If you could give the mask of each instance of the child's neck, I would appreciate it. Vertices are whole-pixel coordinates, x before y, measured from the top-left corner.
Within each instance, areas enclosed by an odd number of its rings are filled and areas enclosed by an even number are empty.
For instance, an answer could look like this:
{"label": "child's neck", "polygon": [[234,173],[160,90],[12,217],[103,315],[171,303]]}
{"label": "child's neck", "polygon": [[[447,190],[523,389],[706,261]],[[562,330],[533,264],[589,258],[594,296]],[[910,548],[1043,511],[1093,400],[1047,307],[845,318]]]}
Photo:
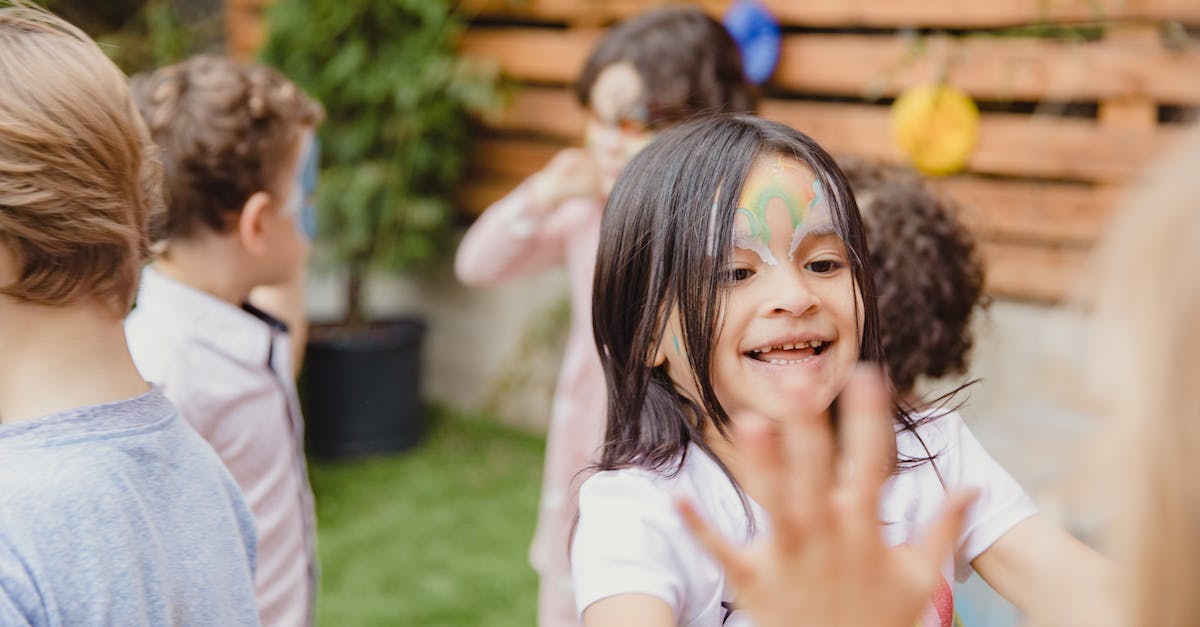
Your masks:
{"label": "child's neck", "polygon": [[242,257],[241,250],[232,238],[215,235],[208,235],[184,240],[172,241],[165,252],[153,264],[154,268],[165,276],[205,292],[238,307],[246,301],[254,285],[240,261]]}
{"label": "child's neck", "polygon": [[0,423],[9,423],[53,414],[75,408],[124,400],[144,394],[150,388],[135,368],[127,346],[122,318],[102,303],[88,302],[60,307],[17,304],[7,300],[0,309],[4,324],[0,326]]}

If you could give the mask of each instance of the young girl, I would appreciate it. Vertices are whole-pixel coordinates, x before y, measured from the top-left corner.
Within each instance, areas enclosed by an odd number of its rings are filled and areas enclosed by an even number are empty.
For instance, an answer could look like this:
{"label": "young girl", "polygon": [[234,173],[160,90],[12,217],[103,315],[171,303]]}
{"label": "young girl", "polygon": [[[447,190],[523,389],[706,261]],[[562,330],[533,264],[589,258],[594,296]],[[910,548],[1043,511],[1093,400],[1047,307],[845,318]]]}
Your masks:
{"label": "young girl", "polygon": [[556,392],[549,432],[538,523],[530,558],[540,575],[539,624],[545,627],[577,624],[566,553],[569,529],[577,511],[571,480],[596,458],[603,430],[605,394],[602,371],[590,335],[590,308],[593,268],[603,206],[613,181],[628,159],[645,145],[656,131],[701,113],[751,111],[756,99],[743,77],[737,46],[721,25],[695,7],[673,7],[649,12],[609,29],[592,52],[575,88],[580,102],[588,111],[587,148],[567,148],[510,194],[489,208],[468,231],[456,255],[456,274],[468,285],[490,286],[559,264],[565,265],[570,282],[571,328]]}
{"label": "young girl", "polygon": [[[794,421],[826,420],[857,362],[881,360],[878,318],[862,222],[845,180],[828,155],[807,137],[785,126],[746,116],[725,116],[680,125],[660,135],[621,175],[606,208],[597,260],[593,321],[609,391],[607,435],[599,469],[581,488],[579,521],[571,553],[578,609],[587,625],[749,625],[723,572],[686,531],[673,503],[683,496],[730,542],[741,543],[770,529],[759,505],[761,486],[739,480],[748,459],[730,430],[738,415],[753,411],[777,426]],[[1096,565],[1085,548],[1037,518],[1034,506],[1015,481],[986,454],[955,414],[925,419],[919,426],[904,412],[896,411],[895,461],[899,469],[888,482],[878,515],[888,544],[910,543],[939,513],[950,489],[976,488],[979,492],[923,619],[926,626],[951,626],[954,605],[948,581],[979,569],[993,586],[1023,608],[1030,609],[1033,589],[1065,581],[1064,594],[1091,585],[1083,571]]]}
{"label": "young girl", "polygon": [[[1111,608],[1107,619],[1093,624],[1141,627],[1188,627],[1200,624],[1200,602],[1194,592],[1200,581],[1197,532],[1200,527],[1200,485],[1191,469],[1200,446],[1200,393],[1194,383],[1200,376],[1200,283],[1194,271],[1200,261],[1200,222],[1196,198],[1200,198],[1200,131],[1198,127],[1129,197],[1132,202],[1115,217],[1097,251],[1092,295],[1098,316],[1093,337],[1101,358],[1095,360],[1092,374],[1100,397],[1111,414],[1102,453],[1121,462],[1110,467],[1104,486],[1111,486],[1118,517],[1111,538],[1121,554],[1123,582],[1116,594],[1097,595],[1095,603]],[[873,503],[872,480],[852,487],[840,478],[807,486],[827,521],[775,507],[770,513],[776,534],[805,540],[785,546],[773,537],[742,550],[734,549],[687,505],[681,509],[691,529],[740,585],[759,626],[909,627],[923,584],[922,575],[944,546],[938,542],[955,523],[952,515],[933,533],[934,539],[917,552],[852,545],[837,528],[861,526],[863,515],[829,511],[832,500],[851,494],[857,499]],[[750,480],[778,485],[801,469],[812,469],[812,463],[787,453],[763,435],[762,423],[751,418],[736,427],[743,442],[763,461],[749,468]],[[869,428],[843,439],[844,458],[856,463],[871,459]],[[851,419],[885,415],[858,385],[841,396],[859,407]],[[785,424],[806,446],[832,457],[829,434]],[[1140,339],[1117,359],[1104,358],[1110,337],[1134,329]],[[835,578],[826,574],[834,562],[854,564],[858,569],[840,569]],[[1057,605],[1054,587],[1043,591],[1044,605]],[[815,588],[814,593],[793,593]]]}

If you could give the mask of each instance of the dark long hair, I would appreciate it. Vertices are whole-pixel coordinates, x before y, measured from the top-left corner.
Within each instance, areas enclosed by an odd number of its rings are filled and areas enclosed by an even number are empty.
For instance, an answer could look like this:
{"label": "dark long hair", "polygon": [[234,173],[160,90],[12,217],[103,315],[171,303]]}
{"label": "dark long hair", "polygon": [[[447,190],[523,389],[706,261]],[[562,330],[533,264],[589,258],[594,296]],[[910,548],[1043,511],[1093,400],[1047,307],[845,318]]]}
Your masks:
{"label": "dark long hair", "polygon": [[[740,193],[751,167],[760,155],[777,155],[801,162],[814,174],[831,211],[834,227],[844,242],[854,283],[862,296],[860,360],[882,362],[883,355],[865,229],[845,177],[830,156],[809,137],[785,125],[735,113],[686,122],[664,131],[631,161],[619,177],[604,212],[595,276],[593,303],[594,334],[606,377],[608,400],[606,437],[598,468],[604,470],[636,466],[670,474],[677,471],[689,443],[694,443],[720,463],[700,435],[706,420],[726,436],[731,420],[713,391],[711,359],[725,301],[720,277],[732,254],[732,227]],[[701,396],[696,403],[675,389],[665,367],[651,367],[651,360],[672,310],[679,310],[683,344]],[[907,413],[897,409],[896,420],[907,429],[915,427]]]}
{"label": "dark long hair", "polygon": [[606,31],[589,56],[575,86],[576,97],[585,108],[590,107],[591,90],[600,73],[608,66],[625,61],[634,66],[644,85],[641,104],[645,106],[650,127],[661,128],[701,113],[752,112],[758,103],[756,90],[744,77],[740,52],[732,37],[722,25],[700,9],[692,6],[671,6],[648,11],[617,24]]}

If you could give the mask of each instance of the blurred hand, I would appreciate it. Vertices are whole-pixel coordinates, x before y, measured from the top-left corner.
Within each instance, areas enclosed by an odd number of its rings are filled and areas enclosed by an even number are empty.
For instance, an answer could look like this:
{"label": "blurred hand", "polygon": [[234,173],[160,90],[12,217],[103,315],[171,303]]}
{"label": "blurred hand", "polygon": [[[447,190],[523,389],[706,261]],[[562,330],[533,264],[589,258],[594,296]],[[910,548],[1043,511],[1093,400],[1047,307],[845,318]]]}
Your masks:
{"label": "blurred hand", "polygon": [[894,453],[894,434],[887,394],[881,374],[874,367],[860,366],[839,400],[841,415],[841,454],[836,454],[830,421],[823,415],[773,423],[758,415],[740,415],[735,418],[734,439],[745,461],[743,483],[770,515],[771,533],[742,548],[733,548],[699,516],[691,503],[679,502],[681,516],[700,542],[721,564],[738,594],[738,603],[751,613],[759,627],[810,625],[822,627],[913,627],[942,577],[940,567],[950,553],[973,495],[955,494],[920,544],[890,548],[885,544],[877,514],[881,488],[888,475]]}
{"label": "blurred hand", "polygon": [[603,200],[606,195],[604,178],[598,165],[594,159],[586,150],[579,148],[569,148],[561,151],[540,171],[531,179],[531,194],[533,195],[535,210],[544,213],[551,211],[563,201],[574,197],[589,197]]}

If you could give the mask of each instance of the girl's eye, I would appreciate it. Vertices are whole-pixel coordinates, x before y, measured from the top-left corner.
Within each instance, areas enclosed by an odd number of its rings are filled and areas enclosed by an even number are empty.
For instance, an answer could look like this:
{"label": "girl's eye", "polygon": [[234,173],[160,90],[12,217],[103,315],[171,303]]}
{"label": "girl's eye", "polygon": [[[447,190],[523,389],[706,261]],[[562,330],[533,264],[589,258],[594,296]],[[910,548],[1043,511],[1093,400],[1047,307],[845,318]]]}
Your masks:
{"label": "girl's eye", "polygon": [[729,283],[739,283],[753,276],[754,272],[748,268],[732,268],[726,272],[726,281]]}
{"label": "girl's eye", "polygon": [[831,273],[841,268],[843,265],[840,261],[834,260],[817,260],[806,265],[806,268],[811,271],[818,274],[826,274]]}

